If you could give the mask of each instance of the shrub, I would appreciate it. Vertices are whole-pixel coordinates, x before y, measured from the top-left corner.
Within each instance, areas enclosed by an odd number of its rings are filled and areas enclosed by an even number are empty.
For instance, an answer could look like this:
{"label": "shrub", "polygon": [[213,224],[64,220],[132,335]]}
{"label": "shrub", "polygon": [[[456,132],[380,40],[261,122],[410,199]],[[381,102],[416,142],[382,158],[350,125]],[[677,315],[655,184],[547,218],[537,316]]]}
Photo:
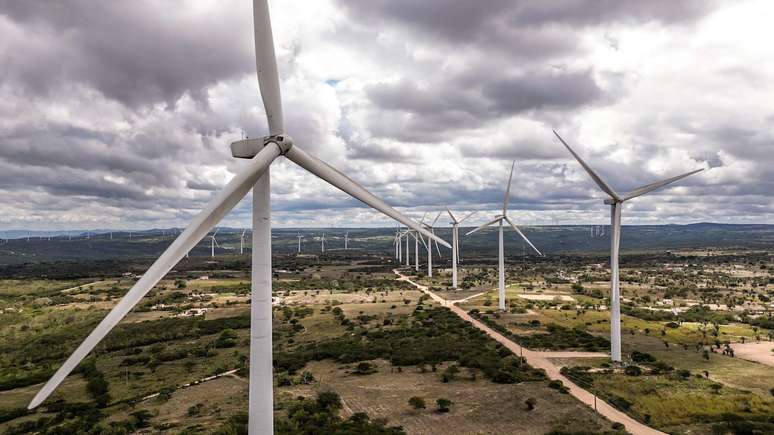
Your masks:
{"label": "shrub", "polygon": [[420,398],[421,397],[414,396],[409,399],[408,402],[411,407],[416,410],[425,409],[426,405],[424,399]]}
{"label": "shrub", "polygon": [[642,374],[642,370],[638,366],[634,365],[629,365],[631,366],[627,366],[624,370],[624,373],[629,376],[639,376]]}
{"label": "shrub", "polygon": [[642,363],[651,362],[655,362],[656,358],[651,355],[647,353],[641,352],[634,350],[631,355],[631,359],[635,362]]}
{"label": "shrub", "polygon": [[536,404],[537,400],[535,398],[531,397],[530,397],[525,400],[525,404],[527,407],[527,409],[531,411],[531,410],[535,409]]}
{"label": "shrub", "polygon": [[374,373],[377,371],[374,365],[368,362],[363,361],[357,364],[356,368],[354,373],[358,375],[366,375]]}
{"label": "shrub", "polygon": [[564,394],[568,394],[569,393],[569,389],[565,386],[564,386],[562,381],[560,380],[553,380],[549,382],[548,387],[551,388],[555,389],[560,392]]}
{"label": "shrub", "polygon": [[446,413],[450,411],[450,407],[453,403],[453,402],[447,399],[443,398],[440,398],[436,400],[437,410],[439,413]]}

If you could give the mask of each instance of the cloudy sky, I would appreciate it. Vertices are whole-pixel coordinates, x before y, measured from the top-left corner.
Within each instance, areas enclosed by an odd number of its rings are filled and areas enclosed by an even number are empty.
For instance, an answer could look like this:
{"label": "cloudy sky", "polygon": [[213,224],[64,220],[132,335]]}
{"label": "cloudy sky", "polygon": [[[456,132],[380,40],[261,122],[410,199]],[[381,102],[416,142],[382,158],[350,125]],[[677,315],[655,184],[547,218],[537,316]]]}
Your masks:
{"label": "cloudy sky", "polygon": [[[619,191],[698,168],[706,169],[675,187],[631,201],[624,211],[624,224],[699,222],[774,223],[774,94],[773,3],[767,0],[719,1],[697,0],[523,0],[274,0],[271,5],[288,133],[304,148],[337,167],[393,205],[415,217],[448,204],[454,211],[482,210],[474,223],[482,223],[500,204],[511,161],[517,162],[510,208],[518,223],[607,223],[608,212],[601,193],[551,133],[554,128]],[[250,1],[81,1],[41,2],[0,0],[0,229],[141,228],[184,225],[245,163],[231,158],[228,145],[243,135],[258,136],[268,132],[255,74]],[[380,226],[390,222],[281,158],[272,168],[274,219],[277,226]],[[249,223],[249,197],[224,222],[232,227]]]}

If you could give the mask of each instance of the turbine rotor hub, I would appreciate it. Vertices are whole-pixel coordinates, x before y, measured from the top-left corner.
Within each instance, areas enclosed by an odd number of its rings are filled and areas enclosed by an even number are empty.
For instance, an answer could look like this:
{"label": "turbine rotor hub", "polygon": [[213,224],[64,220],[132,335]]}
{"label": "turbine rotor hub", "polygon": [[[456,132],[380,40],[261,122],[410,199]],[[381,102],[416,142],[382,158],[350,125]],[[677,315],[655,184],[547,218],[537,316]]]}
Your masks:
{"label": "turbine rotor hub", "polygon": [[275,143],[279,148],[283,156],[293,147],[293,141],[291,137],[285,134],[279,134],[277,135],[272,135],[256,138],[248,138],[233,142],[231,145],[232,156],[236,158],[252,159],[256,155],[267,145],[270,143]]}

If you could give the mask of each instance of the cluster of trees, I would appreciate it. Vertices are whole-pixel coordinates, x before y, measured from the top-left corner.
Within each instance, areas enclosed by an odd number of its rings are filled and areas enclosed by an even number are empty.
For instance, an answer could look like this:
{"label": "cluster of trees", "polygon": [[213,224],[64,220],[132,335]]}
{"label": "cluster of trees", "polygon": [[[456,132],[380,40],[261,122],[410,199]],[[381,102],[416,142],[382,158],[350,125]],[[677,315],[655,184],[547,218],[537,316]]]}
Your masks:
{"label": "cluster of trees", "polygon": [[[52,375],[54,370],[73,350],[83,339],[85,331],[93,329],[98,320],[98,316],[92,316],[81,322],[64,323],[35,335],[25,334],[0,342],[0,350],[6,357],[6,364],[3,368],[4,374],[0,376],[0,391],[31,385],[45,381]],[[145,364],[153,360],[161,362],[179,359],[186,355],[138,355],[136,348],[186,338],[198,338],[202,336],[218,334],[225,330],[245,329],[250,327],[250,318],[248,313],[240,316],[206,320],[199,317],[185,318],[168,318],[147,322],[119,324],[106,338],[100,346],[100,352],[127,351],[128,358],[123,362],[127,365]]]}
{"label": "cluster of trees", "polygon": [[127,420],[105,421],[106,415],[92,403],[68,403],[60,401],[44,405],[46,415],[36,419],[26,421],[6,428],[5,435],[24,435],[32,433],[43,435],[85,434],[94,435],[112,435],[133,433],[150,425],[149,421],[152,416],[149,411],[143,410],[132,412]]}
{"label": "cluster of trees", "polygon": [[437,365],[442,362],[456,361],[459,366],[481,370],[486,377],[497,383],[511,383],[545,379],[544,373],[531,367],[521,358],[515,356],[506,348],[490,339],[483,333],[458,317],[448,309],[439,307],[426,308],[419,304],[405,326],[390,329],[357,327],[352,334],[320,342],[300,345],[293,349],[277,349],[274,355],[274,366],[278,372],[285,371],[292,374],[304,367],[308,361],[330,359],[345,363],[354,363],[382,358],[389,360],[394,366],[425,365]]}
{"label": "cluster of trees", "polygon": [[[567,328],[553,323],[546,325],[547,334],[517,335],[501,324],[490,318],[485,314],[480,313],[476,308],[468,312],[473,317],[505,336],[523,346],[531,348],[555,350],[582,349],[586,351],[603,351],[609,348],[610,345],[609,340],[603,337],[593,335],[582,329],[578,328]],[[539,322],[538,322],[533,326],[539,326]]]}
{"label": "cluster of trees", "polygon": [[[300,397],[294,400],[280,404],[281,416],[275,420],[275,433],[291,435],[312,435],[324,433],[347,435],[405,435],[403,427],[387,426],[386,421],[379,419],[372,420],[366,413],[359,412],[346,419],[342,419],[339,414],[343,404],[338,394],[332,391],[324,391],[319,393],[315,399]],[[246,418],[242,418],[240,424],[234,424],[233,420],[228,423],[229,428],[222,428],[216,434],[246,434]]]}

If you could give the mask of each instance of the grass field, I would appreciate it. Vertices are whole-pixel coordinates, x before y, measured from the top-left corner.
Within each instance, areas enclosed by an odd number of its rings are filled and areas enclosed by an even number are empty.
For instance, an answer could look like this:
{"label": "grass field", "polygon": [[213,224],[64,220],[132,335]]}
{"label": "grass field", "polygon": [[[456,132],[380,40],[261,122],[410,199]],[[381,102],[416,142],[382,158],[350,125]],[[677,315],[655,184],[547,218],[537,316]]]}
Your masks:
{"label": "grass field", "polygon": [[[370,375],[362,376],[349,373],[353,367],[324,361],[307,364],[307,369],[313,373],[319,382],[310,386],[305,385],[282,388],[277,390],[295,395],[311,396],[315,391],[330,389],[340,394],[344,403],[344,413],[350,415],[355,412],[366,412],[373,418],[385,418],[390,425],[402,425],[409,434],[453,433],[460,434],[511,433],[543,434],[552,430],[601,432],[611,429],[611,423],[571,397],[546,387],[544,382],[530,382],[519,384],[495,384],[479,376],[473,381],[464,369],[458,380],[447,383],[441,382],[439,373],[421,372],[415,367],[408,367],[399,372],[384,361],[373,361],[379,372]],[[435,413],[435,400],[439,398],[445,398],[454,402],[449,413]],[[409,406],[407,399],[414,396],[422,397],[427,405],[427,409],[416,411]],[[535,410],[528,411],[524,401],[530,397],[536,399]]]}

